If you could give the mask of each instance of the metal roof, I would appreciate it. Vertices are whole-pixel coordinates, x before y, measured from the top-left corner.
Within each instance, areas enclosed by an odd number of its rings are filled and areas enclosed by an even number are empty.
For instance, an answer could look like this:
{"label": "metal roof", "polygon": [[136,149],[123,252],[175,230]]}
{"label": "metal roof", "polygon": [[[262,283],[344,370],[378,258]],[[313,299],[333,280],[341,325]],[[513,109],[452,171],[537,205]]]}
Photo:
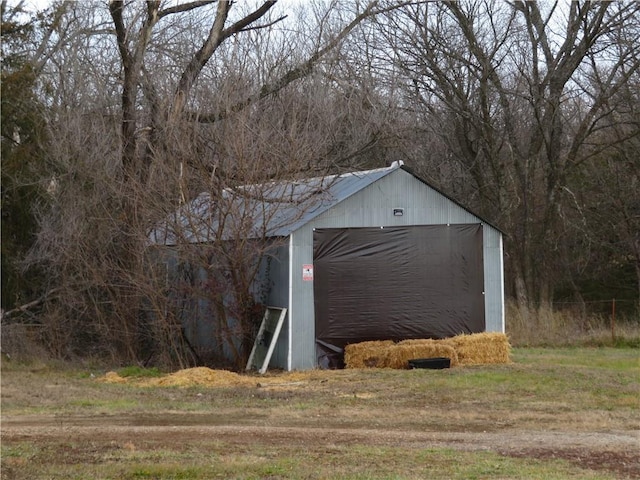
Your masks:
{"label": "metal roof", "polygon": [[206,243],[216,239],[280,237],[287,236],[333,206],[394,171],[402,167],[402,162],[394,162],[390,167],[350,173],[285,182],[274,182],[225,189],[217,205],[206,191],[190,202],[182,206],[151,231],[149,238],[152,244],[161,245],[175,245],[179,243]]}

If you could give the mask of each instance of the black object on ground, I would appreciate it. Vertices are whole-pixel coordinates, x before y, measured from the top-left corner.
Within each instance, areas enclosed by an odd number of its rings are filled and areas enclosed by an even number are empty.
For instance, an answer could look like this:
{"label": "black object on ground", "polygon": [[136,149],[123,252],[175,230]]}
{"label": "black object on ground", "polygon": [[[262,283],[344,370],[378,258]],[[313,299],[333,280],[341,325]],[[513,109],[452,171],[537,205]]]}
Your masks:
{"label": "black object on ground", "polygon": [[437,357],[433,358],[413,359],[408,361],[410,368],[414,369],[418,368],[425,369],[441,369],[450,368],[451,362],[450,358],[442,357]]}

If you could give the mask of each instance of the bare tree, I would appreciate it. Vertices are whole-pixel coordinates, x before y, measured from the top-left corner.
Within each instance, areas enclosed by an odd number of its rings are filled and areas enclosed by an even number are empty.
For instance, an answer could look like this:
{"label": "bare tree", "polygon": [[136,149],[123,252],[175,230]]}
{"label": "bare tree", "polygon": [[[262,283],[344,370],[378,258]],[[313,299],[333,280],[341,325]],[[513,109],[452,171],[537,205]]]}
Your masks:
{"label": "bare tree", "polygon": [[[562,212],[572,239],[566,257],[570,260],[567,270],[572,277],[571,283],[586,284],[591,291],[596,290],[601,300],[622,299],[622,311],[638,311],[640,295],[640,197],[639,189],[640,167],[635,157],[640,145],[640,120],[637,93],[639,75],[637,71],[618,92],[607,100],[607,106],[614,112],[603,126],[593,135],[589,145],[590,155],[585,159],[582,171],[570,178],[566,189],[574,199],[573,205],[569,204]],[[583,244],[585,248],[574,248],[577,242]]]}
{"label": "bare tree", "polygon": [[[556,267],[559,263],[562,220],[558,213],[563,203],[572,201],[565,189],[569,178],[591,154],[588,142],[600,128],[610,128],[615,114],[607,102],[639,68],[637,47],[615,36],[637,24],[638,5],[606,2],[572,2],[565,13],[559,5],[517,1],[512,3],[468,1],[409,6],[390,14],[382,25],[394,55],[389,59],[405,73],[408,101],[421,106],[428,115],[472,186],[467,195],[480,210],[508,233],[506,248],[514,291],[522,305],[548,305],[551,300]],[[578,101],[584,105],[578,110],[572,108]]]}
{"label": "bare tree", "polygon": [[[258,93],[253,93],[235,105],[223,102],[225,109],[208,115],[202,115],[197,97],[190,101],[196,82],[223,44],[236,35],[256,30],[267,31],[284,17],[268,16],[276,2],[266,1],[247,13],[232,8],[233,2],[219,1],[210,9],[211,21],[209,31],[201,46],[188,57],[169,96],[162,99],[150,73],[144,68],[146,53],[151,42],[154,29],[165,17],[207,7],[214,2],[193,2],[179,7],[162,9],[160,2],[146,2],[146,11],[133,12],[132,21],[127,25],[125,3],[113,0],[108,6],[115,27],[118,47],[123,68],[122,113],[122,160],[124,188],[130,191],[122,208],[126,216],[124,223],[123,260],[129,253],[134,255],[124,262],[126,276],[143,267],[135,253],[141,249],[131,242],[137,232],[149,226],[144,222],[156,218],[152,215],[140,216],[149,200],[146,196],[136,197],[136,192],[142,192],[149,183],[151,169],[161,169],[179,180],[177,184],[182,201],[185,170],[192,167],[181,149],[185,133],[193,139],[199,128],[183,122],[228,118],[230,112],[239,112],[256,102],[278,92],[292,82],[310,73],[314,65],[363,19],[372,14],[375,3],[371,3],[337,34],[319,47],[309,58],[285,71],[282,75],[259,85]],[[246,338],[250,338],[252,317],[250,288],[260,262],[260,255],[249,255],[244,248],[235,248],[246,244],[245,231],[237,231],[231,240],[222,236],[212,243],[218,246],[219,258],[226,259],[222,267],[233,286],[233,304],[237,305],[234,316]],[[264,164],[255,151],[227,154],[219,149],[215,155],[231,160],[232,181],[214,169],[212,173],[213,180],[209,186],[210,199],[216,206],[218,220],[239,215],[235,204],[225,209],[225,185],[253,180],[253,172],[264,170]],[[137,133],[140,122],[138,106],[138,92],[142,92],[144,100],[149,106],[149,132],[145,137],[142,151]],[[218,318],[222,325],[229,325],[224,312],[229,306],[224,304],[226,296],[223,289],[217,288]],[[249,161],[253,169],[244,169],[246,163],[243,156],[254,155],[258,158]],[[235,357],[240,359],[248,353],[245,341],[242,354],[236,352]],[[127,310],[136,311],[135,305],[128,305]],[[117,294],[118,299],[126,296],[125,292]],[[230,245],[235,245],[232,251],[224,250]],[[234,11],[240,13],[235,17],[231,16]],[[130,35],[135,27],[136,35]]]}
{"label": "bare tree", "polygon": [[[254,6],[224,2],[197,1],[168,7],[157,1],[132,3],[113,1],[105,11],[88,4],[70,3],[68,16],[62,17],[58,34],[70,39],[44,64],[43,88],[51,88],[49,120],[51,147],[50,204],[39,211],[40,233],[27,263],[44,267],[55,295],[44,305],[50,328],[46,342],[61,356],[81,353],[110,354],[120,362],[151,361],[182,365],[208,360],[220,360],[221,351],[230,349],[236,368],[245,362],[255,328],[260,270],[279,240],[255,225],[269,225],[279,207],[304,206],[303,199],[276,187],[301,176],[318,176],[363,164],[365,155],[377,141],[381,116],[359,95],[364,89],[338,88],[331,68],[339,61],[330,54],[342,45],[359,24],[377,13],[375,2],[338,11],[336,5],[318,6],[317,16],[305,15],[309,27],[294,33],[291,25],[279,30],[283,16],[271,1]],[[203,352],[184,335],[183,308],[205,299],[217,345],[215,352]],[[171,226],[175,242],[168,247],[153,246],[148,233],[164,223]],[[192,226],[202,212],[188,209],[206,197],[205,219],[211,222],[204,236],[194,236]],[[187,223],[176,221],[176,212],[182,212]],[[178,270],[188,282],[177,283]],[[153,260],[166,259],[165,267]],[[182,266],[170,272],[168,265]],[[305,34],[316,31],[311,41]]]}

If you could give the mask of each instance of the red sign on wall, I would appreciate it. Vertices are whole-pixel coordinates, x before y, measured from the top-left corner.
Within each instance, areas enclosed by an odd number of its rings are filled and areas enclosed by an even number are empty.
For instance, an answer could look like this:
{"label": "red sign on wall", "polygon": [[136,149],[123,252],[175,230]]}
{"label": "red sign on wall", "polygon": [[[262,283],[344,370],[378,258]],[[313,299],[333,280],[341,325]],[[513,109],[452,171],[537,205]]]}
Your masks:
{"label": "red sign on wall", "polygon": [[313,265],[311,264],[304,264],[302,270],[302,277],[303,281],[313,281]]}

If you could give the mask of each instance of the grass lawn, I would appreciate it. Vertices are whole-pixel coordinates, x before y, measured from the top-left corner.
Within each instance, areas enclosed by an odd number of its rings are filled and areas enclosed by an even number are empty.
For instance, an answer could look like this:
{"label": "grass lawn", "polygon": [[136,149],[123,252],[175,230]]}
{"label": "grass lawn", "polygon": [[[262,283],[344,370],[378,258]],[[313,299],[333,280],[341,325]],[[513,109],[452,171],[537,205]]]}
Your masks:
{"label": "grass lawn", "polygon": [[40,364],[18,364],[2,360],[2,479],[74,478],[177,479],[235,478],[242,479],[366,479],[481,478],[600,479],[640,477],[640,357],[637,349],[565,348],[560,349],[513,349],[513,364],[433,370],[390,370],[382,369],[269,373],[265,376],[229,376],[225,382],[187,386],[151,386],[161,373],[131,368],[120,371],[126,383],[105,383],[104,370]]}

